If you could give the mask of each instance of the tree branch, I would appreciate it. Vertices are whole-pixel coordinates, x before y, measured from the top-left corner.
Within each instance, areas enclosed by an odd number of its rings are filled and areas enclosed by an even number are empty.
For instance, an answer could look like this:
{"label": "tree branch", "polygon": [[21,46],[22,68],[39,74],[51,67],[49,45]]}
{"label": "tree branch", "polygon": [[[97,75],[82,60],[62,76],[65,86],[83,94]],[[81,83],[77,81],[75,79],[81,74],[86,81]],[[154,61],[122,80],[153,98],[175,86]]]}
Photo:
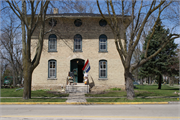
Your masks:
{"label": "tree branch", "polygon": [[[132,72],[134,70],[145,63],[149,60],[154,57],[159,53],[160,53],[161,50],[171,41],[177,38],[180,38],[180,34],[172,34],[167,37],[167,41],[165,42],[164,43],[155,53],[144,59],[143,59],[138,63],[131,65],[130,71]],[[175,37],[172,37],[173,36]]]}
{"label": "tree branch", "polygon": [[[106,3],[107,1],[107,6],[108,12],[110,19],[110,21],[113,23],[111,25],[114,26],[114,22],[113,22],[111,14],[109,8],[109,1],[107,0]],[[114,29],[112,29],[112,30],[114,34]],[[113,26],[112,28],[114,28]],[[112,26],[110,26],[110,27],[111,27]]]}
{"label": "tree branch", "polygon": [[[140,37],[145,25],[147,20],[153,11],[154,11],[162,5],[165,1],[161,1],[158,6],[157,6],[151,10],[149,10],[146,16],[143,21],[139,31],[137,35],[136,39],[132,47],[132,50],[134,50],[139,41]],[[156,8],[156,9],[155,10],[155,8]],[[132,53],[131,52],[131,54],[132,54]]]}
{"label": "tree branch", "polygon": [[39,63],[42,51],[43,45],[44,32],[45,22],[46,10],[47,12],[48,5],[50,1],[46,1],[44,5],[43,4],[41,1],[41,11],[42,11],[40,15],[42,16],[40,17],[42,22],[41,23],[40,31],[39,36],[39,40],[35,55],[32,62],[32,69],[36,68]]}
{"label": "tree branch", "polygon": [[[128,44],[126,36],[126,29],[123,28],[123,31],[124,35],[123,33],[124,37],[124,48],[126,55],[127,53],[127,44]],[[125,22],[124,17],[124,0],[121,1],[122,7],[122,16],[121,23],[124,23]]]}
{"label": "tree branch", "polygon": [[117,19],[114,9],[112,2],[112,0],[110,0],[110,5],[113,13],[113,17],[115,22],[115,31],[114,31],[116,36],[118,37],[118,42],[120,47],[120,51],[121,50],[124,57],[126,58],[126,53],[123,47],[121,39],[121,36],[118,23],[117,20]]}
{"label": "tree branch", "polygon": [[99,11],[101,15],[107,22],[111,29],[114,31],[114,30],[111,25],[109,21],[109,20],[106,19],[101,10],[99,5],[99,1],[97,0],[97,4]]}
{"label": "tree branch", "polygon": [[134,31],[135,30],[136,30],[138,26],[140,17],[142,7],[143,1],[144,0],[141,0],[141,4],[138,14],[137,22],[136,23]]}
{"label": "tree branch", "polygon": [[116,48],[120,56],[122,63],[125,69],[125,60],[123,56],[122,52],[119,48],[118,42],[116,37],[115,39],[115,42]]}
{"label": "tree branch", "polygon": [[10,0],[6,1],[9,5],[10,7],[13,11],[18,17],[20,20],[21,18],[21,17],[15,10],[12,6],[10,2],[8,1]]}
{"label": "tree branch", "polygon": [[161,12],[159,10],[158,18],[157,18],[153,27],[153,29],[151,34],[149,38],[146,46],[145,55],[144,57],[147,58],[147,54],[150,42],[154,34],[156,26],[160,19],[160,16]]}

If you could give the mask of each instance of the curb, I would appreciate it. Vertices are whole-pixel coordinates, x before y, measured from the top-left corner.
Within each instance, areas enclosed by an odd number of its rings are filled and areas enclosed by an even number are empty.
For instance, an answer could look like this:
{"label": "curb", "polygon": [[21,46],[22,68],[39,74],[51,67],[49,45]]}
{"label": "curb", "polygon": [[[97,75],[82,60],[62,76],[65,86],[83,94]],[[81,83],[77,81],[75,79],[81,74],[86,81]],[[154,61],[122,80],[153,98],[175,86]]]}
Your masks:
{"label": "curb", "polygon": [[146,104],[179,104],[180,102],[70,102],[72,103],[64,102],[1,102],[0,105],[131,105]]}
{"label": "curb", "polygon": [[174,102],[169,101],[168,104],[180,104],[180,100],[178,103],[178,101],[174,101]]}

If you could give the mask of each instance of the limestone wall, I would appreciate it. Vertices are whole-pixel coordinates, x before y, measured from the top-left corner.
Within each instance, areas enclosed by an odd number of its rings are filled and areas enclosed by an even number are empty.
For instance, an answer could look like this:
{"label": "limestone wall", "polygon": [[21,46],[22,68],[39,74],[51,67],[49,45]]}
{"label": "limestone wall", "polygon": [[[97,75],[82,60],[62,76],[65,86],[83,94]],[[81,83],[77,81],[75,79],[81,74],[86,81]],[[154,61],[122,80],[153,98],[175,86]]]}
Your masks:
{"label": "limestone wall", "polygon": [[[57,25],[52,29],[54,29],[51,33],[47,34],[44,38],[44,42],[43,51],[41,56],[40,63],[33,73],[32,80],[32,89],[57,89],[61,86],[66,84],[66,80],[68,73],[70,70],[70,60],[78,58],[85,60],[89,59],[91,69],[89,73],[90,82],[94,81],[95,86],[112,86],[124,88],[124,69],[121,62],[120,58],[115,45],[112,32],[108,26],[102,27],[99,25],[99,21],[102,18],[80,18],[83,22],[82,26],[78,27],[75,26],[74,23],[75,18],[67,19],[69,18],[57,18]],[[57,62],[57,79],[48,79],[48,60],[55,59]],[[51,34],[55,34],[57,37],[57,52],[48,52],[48,36]],[[103,59],[107,60],[107,79],[99,79],[99,60]],[[74,35],[79,34],[82,36],[82,52],[73,52],[74,43]],[[99,36],[104,33],[107,37],[107,52],[103,53],[99,52]],[[37,38],[38,28],[33,36],[32,47],[32,58],[35,52],[35,47],[37,43]],[[47,23],[46,31],[51,28]]]}

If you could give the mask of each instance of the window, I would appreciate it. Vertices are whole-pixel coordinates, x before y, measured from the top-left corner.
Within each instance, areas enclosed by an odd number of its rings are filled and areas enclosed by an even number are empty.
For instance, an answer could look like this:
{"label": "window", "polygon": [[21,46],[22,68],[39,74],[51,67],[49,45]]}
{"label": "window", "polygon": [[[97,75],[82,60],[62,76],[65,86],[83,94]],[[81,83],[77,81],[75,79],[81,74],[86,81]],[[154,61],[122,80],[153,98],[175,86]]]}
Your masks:
{"label": "window", "polygon": [[52,34],[49,36],[49,44],[48,42],[49,46],[49,51],[52,52],[56,52],[57,50],[57,39],[56,35]]}
{"label": "window", "polygon": [[57,67],[56,60],[49,60],[48,63],[48,78],[56,78],[56,69]]}
{"label": "window", "polygon": [[79,27],[80,26],[82,25],[82,21],[80,19],[76,19],[74,22],[75,26]]}
{"label": "window", "polygon": [[82,51],[82,39],[81,35],[78,34],[74,36],[74,51]]}
{"label": "window", "polygon": [[99,63],[99,78],[107,78],[107,61],[105,60],[100,60]]}
{"label": "window", "polygon": [[99,40],[99,52],[107,52],[107,36],[105,35],[100,35]]}
{"label": "window", "polygon": [[103,19],[102,18],[99,22],[99,25],[103,27],[107,25],[107,21]]}

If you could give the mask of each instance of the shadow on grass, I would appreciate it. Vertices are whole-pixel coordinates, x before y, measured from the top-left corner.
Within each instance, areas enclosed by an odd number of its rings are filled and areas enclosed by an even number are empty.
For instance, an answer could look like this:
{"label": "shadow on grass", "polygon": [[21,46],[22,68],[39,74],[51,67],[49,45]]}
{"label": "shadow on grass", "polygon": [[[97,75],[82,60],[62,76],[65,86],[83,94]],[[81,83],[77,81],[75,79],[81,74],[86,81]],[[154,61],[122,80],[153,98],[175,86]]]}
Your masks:
{"label": "shadow on grass", "polygon": [[170,89],[156,89],[159,90],[180,90],[179,88],[172,88]]}

